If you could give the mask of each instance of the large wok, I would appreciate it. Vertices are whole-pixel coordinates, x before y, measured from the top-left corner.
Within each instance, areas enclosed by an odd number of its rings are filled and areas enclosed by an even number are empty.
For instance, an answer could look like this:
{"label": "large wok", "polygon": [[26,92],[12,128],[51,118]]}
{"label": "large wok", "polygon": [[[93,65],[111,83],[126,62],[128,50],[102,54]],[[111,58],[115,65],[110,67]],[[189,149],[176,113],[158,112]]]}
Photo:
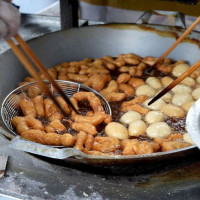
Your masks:
{"label": "large wok", "polygon": [[[51,67],[64,61],[82,60],[86,57],[97,58],[105,55],[109,55],[114,57],[122,53],[128,53],[132,52],[144,57],[145,56],[154,56],[159,57],[175,40],[185,29],[167,26],[145,25],[121,24],[111,24],[107,25],[102,25],[77,28],[56,32],[27,41],[31,47],[46,67]],[[66,159],[67,162],[74,163],[80,163],[104,165],[116,164],[141,163],[159,160],[164,160],[172,158],[180,158],[192,154],[197,151],[196,146],[191,146],[189,147],[168,152],[161,152],[147,155],[129,156],[108,157],[90,156],[86,155],[85,157],[74,157]],[[2,98],[6,97],[7,94],[16,87],[18,83],[22,81],[28,74],[24,69],[10,49],[1,55],[0,60],[0,93]],[[168,56],[171,58],[176,60],[183,59],[187,61],[191,64],[195,63],[200,57],[200,33],[194,31]]]}

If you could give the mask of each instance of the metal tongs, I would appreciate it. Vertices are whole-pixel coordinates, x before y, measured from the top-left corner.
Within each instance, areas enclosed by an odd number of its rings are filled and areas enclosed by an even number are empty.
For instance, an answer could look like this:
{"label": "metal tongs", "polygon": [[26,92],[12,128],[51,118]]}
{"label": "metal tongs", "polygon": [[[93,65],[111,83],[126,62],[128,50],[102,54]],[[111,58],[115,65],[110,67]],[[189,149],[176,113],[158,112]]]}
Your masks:
{"label": "metal tongs", "polygon": [[[7,42],[16,56],[17,56],[20,61],[29,73],[30,73],[32,77],[34,77],[36,81],[38,81],[39,84],[41,88],[45,93],[47,95],[54,100],[54,101],[59,108],[64,112],[62,108],[59,104],[59,103],[53,95],[49,90],[45,84],[40,78],[37,72],[29,61],[24,54],[24,53],[25,52],[30,59],[35,65],[45,76],[48,80],[50,82],[60,95],[77,114],[79,113],[71,102],[69,98],[64,93],[59,86],[50,75],[39,59],[37,57],[28,45],[22,38],[19,34],[16,34],[13,39],[7,40]],[[14,39],[18,42],[21,48],[22,48],[24,52],[23,53],[22,51],[15,43]]]}

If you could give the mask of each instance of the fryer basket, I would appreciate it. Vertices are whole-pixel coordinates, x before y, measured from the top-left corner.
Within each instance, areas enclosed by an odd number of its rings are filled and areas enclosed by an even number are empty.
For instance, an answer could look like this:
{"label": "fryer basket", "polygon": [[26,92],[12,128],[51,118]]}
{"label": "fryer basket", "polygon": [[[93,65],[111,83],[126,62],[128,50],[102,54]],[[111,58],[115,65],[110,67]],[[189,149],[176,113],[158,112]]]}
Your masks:
{"label": "fryer basket", "polygon": [[[22,112],[19,106],[19,101],[20,103],[21,98],[29,98],[27,94],[28,90],[29,87],[34,84],[37,84],[37,82],[33,82],[26,84],[19,87],[10,92],[6,97],[3,102],[1,108],[1,114],[3,122],[12,134],[16,136],[17,135],[11,123],[11,121],[13,117],[22,115]],[[57,83],[65,94],[70,98],[73,94],[78,92],[80,91],[93,92],[100,100],[104,109],[106,114],[112,115],[112,112],[109,104],[105,98],[99,93],[93,89],[82,84],[74,82],[68,81],[56,80]],[[44,81],[47,86],[53,95],[56,95],[56,92],[53,87],[52,84],[47,81]]]}

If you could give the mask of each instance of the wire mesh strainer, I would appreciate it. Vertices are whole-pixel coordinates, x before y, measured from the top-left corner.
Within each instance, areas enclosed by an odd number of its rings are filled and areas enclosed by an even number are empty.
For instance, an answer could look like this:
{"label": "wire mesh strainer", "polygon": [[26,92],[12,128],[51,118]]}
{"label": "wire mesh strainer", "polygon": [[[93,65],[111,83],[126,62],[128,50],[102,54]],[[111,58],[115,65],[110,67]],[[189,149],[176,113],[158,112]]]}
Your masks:
{"label": "wire mesh strainer", "polygon": [[[32,82],[21,86],[10,92],[4,100],[1,107],[1,113],[2,119],[6,127],[10,130],[13,135],[17,135],[15,132],[14,128],[12,125],[11,120],[16,116],[21,116],[23,115],[19,105],[21,98],[28,98],[28,89],[31,85],[36,84],[38,84],[36,82]],[[112,115],[112,112],[109,104],[105,98],[99,93],[91,88],[88,87],[82,84],[77,83],[68,81],[56,80],[57,83],[65,94],[70,98],[74,93],[76,93],[80,91],[92,92],[99,98],[104,109],[106,114]],[[53,88],[52,84],[47,81],[45,81],[45,83],[52,93],[52,94],[56,95],[56,91]]]}

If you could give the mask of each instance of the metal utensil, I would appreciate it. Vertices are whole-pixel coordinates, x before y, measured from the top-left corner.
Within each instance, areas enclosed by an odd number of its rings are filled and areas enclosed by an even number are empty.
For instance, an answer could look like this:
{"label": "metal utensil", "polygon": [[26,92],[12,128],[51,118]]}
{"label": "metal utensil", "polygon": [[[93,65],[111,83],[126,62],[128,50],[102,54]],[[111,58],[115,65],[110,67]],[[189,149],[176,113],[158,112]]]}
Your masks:
{"label": "metal utensil", "polygon": [[[1,113],[2,119],[6,127],[10,130],[12,134],[16,136],[17,135],[11,123],[12,118],[20,115],[21,111],[19,104],[21,97],[26,98],[27,96],[28,89],[31,85],[36,84],[38,84],[36,82],[32,82],[21,86],[10,92],[4,100],[1,107]],[[77,83],[68,81],[55,80],[64,93],[69,98],[75,93],[81,91],[93,92],[100,100],[106,114],[112,115],[112,112],[109,104],[105,98],[99,93],[91,88],[88,87],[82,84]],[[47,81],[44,82],[51,92],[54,93],[56,92],[53,87],[52,84]]]}

